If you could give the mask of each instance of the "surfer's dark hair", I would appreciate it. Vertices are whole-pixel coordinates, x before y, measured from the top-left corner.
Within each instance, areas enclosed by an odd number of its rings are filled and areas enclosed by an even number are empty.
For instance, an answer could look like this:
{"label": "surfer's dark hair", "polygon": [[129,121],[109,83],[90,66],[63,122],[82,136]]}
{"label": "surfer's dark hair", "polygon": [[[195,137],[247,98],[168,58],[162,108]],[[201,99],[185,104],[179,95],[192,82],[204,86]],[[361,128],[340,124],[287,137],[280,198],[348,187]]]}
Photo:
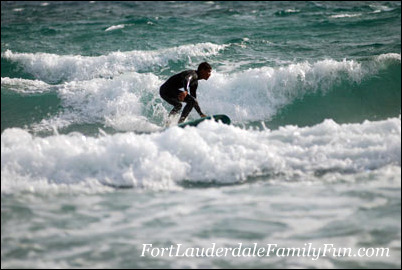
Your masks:
{"label": "surfer's dark hair", "polygon": [[198,69],[198,71],[203,70],[212,70],[212,68],[209,63],[205,62],[201,62],[203,63],[199,64]]}

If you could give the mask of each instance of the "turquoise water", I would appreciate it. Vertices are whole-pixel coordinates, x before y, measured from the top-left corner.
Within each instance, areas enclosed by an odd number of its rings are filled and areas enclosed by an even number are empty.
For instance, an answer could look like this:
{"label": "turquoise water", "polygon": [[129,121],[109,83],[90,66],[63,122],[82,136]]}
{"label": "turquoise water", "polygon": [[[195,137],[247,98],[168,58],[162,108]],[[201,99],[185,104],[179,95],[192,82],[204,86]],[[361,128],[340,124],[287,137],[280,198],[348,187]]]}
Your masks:
{"label": "turquoise water", "polygon": [[[92,2],[1,2],[1,157],[2,268],[298,268],[401,268],[401,7],[399,2]],[[198,102],[206,114],[227,114],[233,122],[229,126],[207,121],[195,128],[163,127],[171,107],[158,96],[158,88],[168,77],[185,69],[194,69],[205,60],[214,67],[209,81],[199,81]],[[267,256],[179,257],[142,255],[144,243],[161,249],[179,244],[187,248],[237,248],[240,243],[245,247],[276,245],[285,248],[322,247],[331,243],[337,248],[351,248],[355,253],[360,248],[388,248],[390,256],[322,256],[318,259],[296,256]],[[192,112],[188,118],[197,119],[197,112]]]}

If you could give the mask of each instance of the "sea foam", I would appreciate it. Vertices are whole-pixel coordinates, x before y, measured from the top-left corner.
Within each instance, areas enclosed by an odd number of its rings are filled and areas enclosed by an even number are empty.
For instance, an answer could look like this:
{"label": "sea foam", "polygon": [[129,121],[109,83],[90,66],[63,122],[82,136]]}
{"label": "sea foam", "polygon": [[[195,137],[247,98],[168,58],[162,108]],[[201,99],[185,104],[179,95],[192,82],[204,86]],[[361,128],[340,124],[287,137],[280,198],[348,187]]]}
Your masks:
{"label": "sea foam", "polygon": [[43,138],[34,136],[23,130],[15,128],[5,130],[1,136],[2,192],[10,193],[25,190],[72,186],[86,190],[100,186],[127,187],[151,189],[172,189],[180,187],[180,182],[187,181],[196,183],[239,184],[259,176],[284,181],[318,181],[325,175],[359,173],[378,170],[388,166],[401,167],[401,118],[392,118],[387,120],[374,122],[366,121],[360,124],[338,124],[331,120],[327,120],[317,126],[301,128],[294,126],[286,126],[274,131],[268,130],[259,131],[249,130],[208,121],[196,127],[180,128],[174,127],[161,132],[140,135],[131,132],[97,137],[90,137],[77,133],[66,135],[56,135]]}
{"label": "sea foam", "polygon": [[184,45],[171,48],[152,51],[139,51],[113,52],[109,54],[100,56],[62,55],[43,53],[15,53],[7,49],[1,56],[6,59],[20,64],[26,72],[34,75],[36,79],[49,83],[58,83],[66,81],[83,80],[88,80],[101,77],[111,77],[126,72],[136,71],[154,66],[166,66],[169,61],[177,61],[181,59],[187,60],[190,57],[205,57],[217,54],[221,50],[225,48],[225,45],[218,45],[210,43],[202,43],[193,45]]}

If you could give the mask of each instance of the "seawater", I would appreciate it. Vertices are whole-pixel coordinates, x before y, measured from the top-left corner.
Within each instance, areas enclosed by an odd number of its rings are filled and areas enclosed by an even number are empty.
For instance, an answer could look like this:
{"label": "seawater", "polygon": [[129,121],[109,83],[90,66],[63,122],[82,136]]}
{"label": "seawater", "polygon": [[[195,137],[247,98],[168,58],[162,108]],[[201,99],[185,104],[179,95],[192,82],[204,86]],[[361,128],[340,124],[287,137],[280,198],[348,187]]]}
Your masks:
{"label": "seawater", "polygon": [[[401,2],[97,2],[1,2],[1,268],[371,268],[401,268]],[[164,127],[171,106],[158,97],[159,86],[170,76],[186,69],[195,69],[205,60],[214,67],[209,81],[199,81],[198,101],[206,114],[227,114],[233,122],[230,126],[207,121],[196,127]],[[243,248],[273,244],[283,248],[323,248],[326,244],[338,248],[349,248],[355,253],[362,248],[387,248],[390,256],[336,256],[332,253],[314,260],[310,257],[292,256],[234,256],[208,257],[142,256],[144,243],[160,249],[180,245],[184,248],[237,248],[240,242]],[[197,112],[191,112],[189,119],[198,118]]]}

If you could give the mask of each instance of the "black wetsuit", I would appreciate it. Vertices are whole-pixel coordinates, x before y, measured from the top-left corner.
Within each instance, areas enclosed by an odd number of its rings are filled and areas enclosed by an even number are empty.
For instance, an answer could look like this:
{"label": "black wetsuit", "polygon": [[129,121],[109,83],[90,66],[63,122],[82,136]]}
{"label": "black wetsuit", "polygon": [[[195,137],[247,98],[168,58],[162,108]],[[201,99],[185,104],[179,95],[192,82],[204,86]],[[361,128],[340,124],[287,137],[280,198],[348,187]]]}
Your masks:
{"label": "black wetsuit", "polygon": [[198,85],[198,76],[196,70],[187,70],[172,76],[160,87],[160,96],[166,101],[170,104],[174,106],[169,115],[169,116],[177,114],[181,110],[182,106],[181,101],[179,101],[178,96],[181,92],[180,88],[184,88],[185,91],[189,91],[190,92],[183,101],[187,103],[182,112],[179,122],[183,122],[187,117],[191,111],[193,106],[201,117],[203,114],[200,108],[196,99],[196,92]]}

